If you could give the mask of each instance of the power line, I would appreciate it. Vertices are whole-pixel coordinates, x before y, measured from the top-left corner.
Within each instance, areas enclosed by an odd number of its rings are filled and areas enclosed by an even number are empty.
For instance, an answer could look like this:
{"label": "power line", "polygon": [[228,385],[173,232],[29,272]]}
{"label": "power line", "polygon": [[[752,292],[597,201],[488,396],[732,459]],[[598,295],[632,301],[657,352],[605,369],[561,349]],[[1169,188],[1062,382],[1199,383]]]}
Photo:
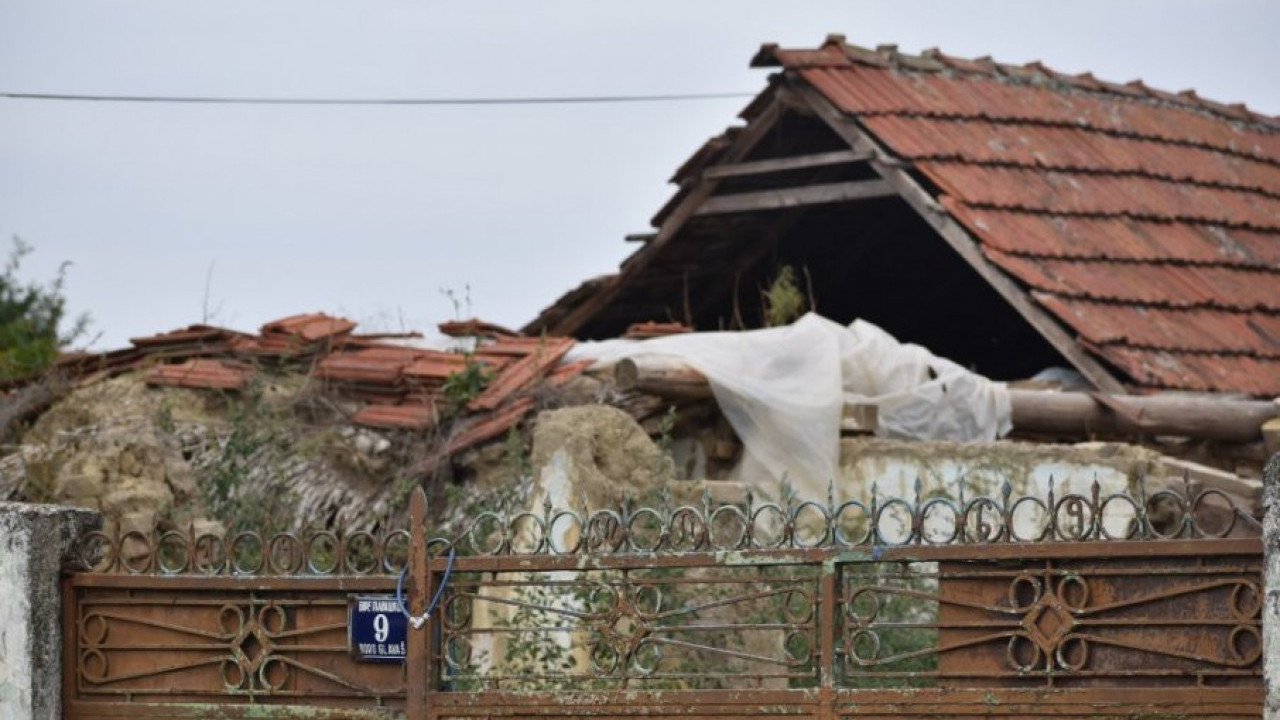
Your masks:
{"label": "power line", "polygon": [[752,97],[758,93],[742,92],[635,95],[589,96],[493,97],[380,98],[280,98],[213,96],[162,96],[0,92],[0,98],[24,100],[97,102],[197,104],[335,106],[456,106],[586,104],[685,101]]}

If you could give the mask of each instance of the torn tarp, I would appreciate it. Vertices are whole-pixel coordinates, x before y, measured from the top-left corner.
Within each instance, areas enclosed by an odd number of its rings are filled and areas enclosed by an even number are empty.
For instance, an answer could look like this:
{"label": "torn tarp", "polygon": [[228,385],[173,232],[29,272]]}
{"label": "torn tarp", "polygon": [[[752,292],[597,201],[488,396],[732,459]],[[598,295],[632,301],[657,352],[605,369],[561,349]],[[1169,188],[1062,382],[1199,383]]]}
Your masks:
{"label": "torn tarp", "polygon": [[976,374],[917,345],[901,343],[875,325],[859,320],[846,327],[811,313],[789,326],[741,332],[702,332],[638,341],[620,339],[578,344],[568,359],[594,358],[600,368],[626,358],[655,357],[682,362],[707,376],[720,408],[744,444],[744,461],[739,471],[744,479],[787,478],[804,496],[822,497],[829,479],[837,477],[840,420],[845,403],[870,403],[878,406],[879,434],[891,437],[926,440],[991,441],[1011,430],[1009,396],[1003,385]]}

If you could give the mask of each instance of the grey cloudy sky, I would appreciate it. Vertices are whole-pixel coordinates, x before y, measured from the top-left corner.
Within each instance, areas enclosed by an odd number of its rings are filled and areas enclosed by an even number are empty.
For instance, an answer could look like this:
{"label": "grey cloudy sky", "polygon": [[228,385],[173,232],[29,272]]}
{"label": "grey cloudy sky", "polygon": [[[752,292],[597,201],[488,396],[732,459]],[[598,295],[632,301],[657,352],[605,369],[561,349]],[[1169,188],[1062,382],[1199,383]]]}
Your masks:
{"label": "grey cloudy sky", "polygon": [[[76,103],[0,99],[0,239],[17,234],[37,248],[26,267],[29,277],[48,278],[63,259],[73,261],[67,292],[74,311],[90,311],[99,348],[202,320],[206,274],[213,268],[208,307],[217,323],[248,329],[281,315],[318,310],[344,314],[374,329],[429,328],[454,313],[439,289],[470,287],[474,314],[516,327],[585,277],[612,271],[629,250],[621,236],[648,228],[648,218],[672,192],[666,178],[701,142],[732,122],[744,99],[642,104],[456,107],[289,107]],[[277,0],[273,2],[0,0],[0,92],[307,97],[559,96],[756,91],[765,73],[746,66],[761,42],[813,47],[834,31],[863,46],[891,42],[912,53],[934,45],[961,56],[991,55],[1004,62],[1042,61],[1059,70],[1182,90],[1279,114],[1280,3],[1147,0],[1091,2],[820,2],[531,0],[443,2]]]}

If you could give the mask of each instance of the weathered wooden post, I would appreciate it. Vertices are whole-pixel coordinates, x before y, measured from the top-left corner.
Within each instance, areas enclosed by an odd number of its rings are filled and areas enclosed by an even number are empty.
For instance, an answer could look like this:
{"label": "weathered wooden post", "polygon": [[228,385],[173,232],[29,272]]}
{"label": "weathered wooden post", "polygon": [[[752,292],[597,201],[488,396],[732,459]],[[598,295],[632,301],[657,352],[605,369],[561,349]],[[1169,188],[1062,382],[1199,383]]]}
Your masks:
{"label": "weathered wooden post", "polygon": [[431,582],[427,549],[428,536],[426,531],[427,499],[424,490],[420,487],[414,490],[410,499],[410,543],[408,557],[408,596],[406,604],[410,617],[408,627],[406,667],[406,720],[425,720],[427,713],[428,692],[431,681],[430,660],[430,622],[416,620],[424,617],[429,602]]}

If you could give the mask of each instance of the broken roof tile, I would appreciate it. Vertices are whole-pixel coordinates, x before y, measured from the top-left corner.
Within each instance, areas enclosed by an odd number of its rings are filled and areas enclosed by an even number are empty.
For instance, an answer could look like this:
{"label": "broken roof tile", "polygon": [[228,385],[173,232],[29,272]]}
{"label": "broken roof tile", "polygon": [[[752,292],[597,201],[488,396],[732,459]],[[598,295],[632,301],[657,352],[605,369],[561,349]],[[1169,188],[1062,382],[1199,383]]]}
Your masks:
{"label": "broken roof tile", "polygon": [[444,335],[451,337],[515,337],[517,333],[501,326],[474,318],[466,320],[457,320],[442,322],[437,326],[439,331]]}
{"label": "broken roof tile", "polygon": [[463,354],[434,351],[417,358],[403,370],[406,377],[416,379],[435,379],[444,380],[451,374],[464,370],[466,363],[466,358]]}
{"label": "broken roof tile", "polygon": [[546,377],[546,383],[551,387],[560,387],[587,370],[595,363],[595,359],[584,359],[568,363],[563,363],[550,372]]}
{"label": "broken roof tile", "polygon": [[154,366],[146,374],[143,381],[150,385],[157,385],[201,389],[242,390],[254,373],[252,367],[230,361],[210,359],[192,359],[178,364],[162,364]]}
{"label": "broken roof tile", "polygon": [[542,338],[538,346],[531,349],[525,357],[505,368],[491,381],[481,394],[469,402],[467,407],[471,410],[490,410],[499,406],[510,396],[525,389],[557,364],[576,342],[570,338]]}
{"label": "broken roof tile", "polygon": [[346,319],[330,316],[323,313],[310,313],[290,316],[264,324],[261,329],[262,334],[281,334],[298,336],[308,343],[348,334],[356,327],[356,323]]}
{"label": "broken roof tile", "polygon": [[317,378],[335,381],[368,383],[394,385],[400,381],[405,367],[409,361],[379,357],[371,357],[361,352],[336,354],[325,357],[317,364],[314,374]]}
{"label": "broken roof tile", "polygon": [[202,343],[217,344],[222,344],[230,337],[243,335],[237,332],[218,327],[197,324],[184,328],[145,337],[131,338],[130,343],[136,347],[147,348],[170,345],[190,345]]}
{"label": "broken roof tile", "polygon": [[688,326],[678,322],[661,323],[651,321],[647,322],[635,323],[628,327],[623,337],[631,339],[645,339],[670,335],[688,333],[692,331]]}
{"label": "broken roof tile", "polygon": [[435,425],[438,419],[434,404],[419,404],[387,405],[369,405],[354,414],[350,419],[353,423],[370,427],[385,429],[426,430]]}
{"label": "broken roof tile", "polygon": [[451,437],[446,447],[446,453],[452,454],[477,444],[491,440],[505,433],[517,424],[535,405],[534,398],[518,398],[494,412],[478,416],[471,421],[459,432]]}

